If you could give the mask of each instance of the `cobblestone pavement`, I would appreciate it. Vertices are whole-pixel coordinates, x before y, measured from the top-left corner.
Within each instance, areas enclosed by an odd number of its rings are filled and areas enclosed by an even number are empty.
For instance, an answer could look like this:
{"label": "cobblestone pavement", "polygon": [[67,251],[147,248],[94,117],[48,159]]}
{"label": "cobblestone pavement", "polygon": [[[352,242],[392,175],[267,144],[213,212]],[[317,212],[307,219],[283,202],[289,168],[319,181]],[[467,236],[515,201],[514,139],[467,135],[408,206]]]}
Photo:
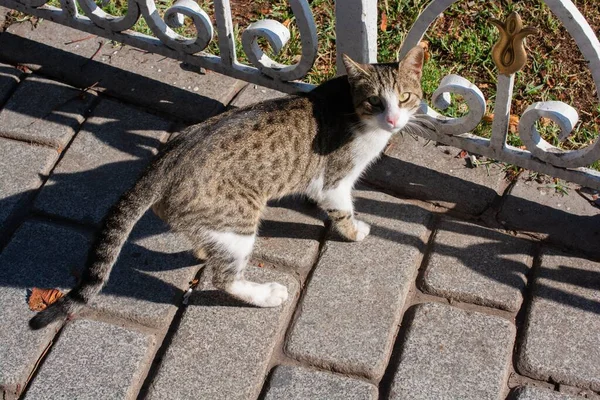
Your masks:
{"label": "cobblestone pavement", "polygon": [[[201,74],[181,69],[177,63],[96,38],[43,21],[34,29],[30,22],[10,25],[0,35],[0,336],[0,388],[4,399],[402,399],[600,399],[600,212],[573,185],[565,197],[524,174],[508,183],[500,167],[468,169],[456,149],[398,136],[356,190],[356,207],[361,218],[373,225],[371,235],[362,243],[344,243],[330,233],[319,210],[303,201],[283,201],[270,205],[248,274],[258,281],[275,280],[288,286],[290,298],[281,308],[261,309],[246,306],[211,288],[209,274],[191,255],[184,239],[170,231],[150,213],[137,224],[104,291],[86,310],[70,322],[34,332],[28,329],[27,291],[33,287],[69,289],[74,283],[95,231],[110,205],[132,184],[144,166],[176,129],[224,110],[281,94],[212,73]],[[186,305],[182,298],[195,276],[200,284]]]}

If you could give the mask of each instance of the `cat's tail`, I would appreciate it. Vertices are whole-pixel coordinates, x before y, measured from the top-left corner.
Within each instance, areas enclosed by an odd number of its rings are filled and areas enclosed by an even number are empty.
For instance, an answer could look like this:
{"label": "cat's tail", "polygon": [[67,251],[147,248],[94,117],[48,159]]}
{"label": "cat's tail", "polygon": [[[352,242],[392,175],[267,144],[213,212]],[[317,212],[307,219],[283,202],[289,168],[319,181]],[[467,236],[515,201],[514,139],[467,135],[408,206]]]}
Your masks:
{"label": "cat's tail", "polygon": [[29,326],[34,330],[42,328],[59,319],[64,319],[90,301],[102,288],[106,282],[123,246],[135,224],[156,201],[161,191],[156,182],[161,180],[154,179],[155,171],[150,170],[127,192],[119,200],[113,207],[103,221],[103,226],[90,251],[86,263],[86,267],[77,286],[71,290],[68,294],[34,316],[29,322]]}

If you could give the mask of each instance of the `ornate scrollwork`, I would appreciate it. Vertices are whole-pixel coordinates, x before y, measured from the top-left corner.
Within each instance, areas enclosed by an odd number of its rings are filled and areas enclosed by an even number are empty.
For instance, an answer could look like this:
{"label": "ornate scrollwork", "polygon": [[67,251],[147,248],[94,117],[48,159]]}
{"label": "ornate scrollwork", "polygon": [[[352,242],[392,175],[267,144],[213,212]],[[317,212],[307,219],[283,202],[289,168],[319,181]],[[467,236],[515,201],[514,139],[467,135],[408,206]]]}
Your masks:
{"label": "ornate scrollwork", "polygon": [[300,61],[293,65],[285,65],[278,63],[270,58],[263,52],[258,43],[259,37],[266,38],[276,54],[280,52],[290,38],[290,32],[285,26],[275,20],[264,20],[251,24],[244,32],[242,36],[243,48],[251,63],[263,73],[274,79],[287,81],[299,79],[306,75],[313,65],[317,55],[317,32],[309,6],[306,0],[291,0],[290,2],[301,34],[302,52]]}
{"label": "ornate scrollwork", "polygon": [[461,95],[464,99],[469,109],[467,114],[458,118],[452,118],[441,115],[434,110],[428,107],[426,113],[431,121],[438,130],[448,135],[457,135],[469,132],[475,129],[483,117],[486,109],[486,103],[484,95],[479,88],[466,79],[458,75],[451,74],[443,78],[438,89],[432,94],[432,101],[435,107],[443,110],[449,107],[451,103],[451,93]]}

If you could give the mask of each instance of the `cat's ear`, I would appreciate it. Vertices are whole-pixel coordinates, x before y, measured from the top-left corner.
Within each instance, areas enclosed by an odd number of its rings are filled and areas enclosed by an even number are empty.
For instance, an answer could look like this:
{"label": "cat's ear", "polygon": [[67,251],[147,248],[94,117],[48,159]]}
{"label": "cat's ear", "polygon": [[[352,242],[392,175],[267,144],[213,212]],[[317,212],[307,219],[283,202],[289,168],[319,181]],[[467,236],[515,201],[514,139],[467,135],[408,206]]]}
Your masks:
{"label": "cat's ear", "polygon": [[417,45],[410,50],[406,55],[399,65],[399,72],[402,73],[402,71],[408,71],[411,73],[415,74],[418,78],[420,80],[422,76],[422,71],[424,60],[425,53],[424,49],[421,45]]}
{"label": "cat's ear", "polygon": [[370,67],[369,65],[361,64],[353,60],[346,54],[342,54],[342,57],[344,64],[348,77],[352,80],[366,77],[370,75],[368,71]]}

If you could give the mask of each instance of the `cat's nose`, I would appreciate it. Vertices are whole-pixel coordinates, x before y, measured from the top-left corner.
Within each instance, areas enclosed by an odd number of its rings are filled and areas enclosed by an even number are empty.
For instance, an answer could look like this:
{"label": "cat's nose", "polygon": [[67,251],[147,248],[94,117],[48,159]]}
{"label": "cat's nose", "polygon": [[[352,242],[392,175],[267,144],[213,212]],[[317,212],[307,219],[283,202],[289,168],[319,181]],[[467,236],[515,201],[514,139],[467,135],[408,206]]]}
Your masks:
{"label": "cat's nose", "polygon": [[396,127],[396,125],[398,121],[398,117],[388,116],[386,118],[386,122],[392,126],[390,127]]}

